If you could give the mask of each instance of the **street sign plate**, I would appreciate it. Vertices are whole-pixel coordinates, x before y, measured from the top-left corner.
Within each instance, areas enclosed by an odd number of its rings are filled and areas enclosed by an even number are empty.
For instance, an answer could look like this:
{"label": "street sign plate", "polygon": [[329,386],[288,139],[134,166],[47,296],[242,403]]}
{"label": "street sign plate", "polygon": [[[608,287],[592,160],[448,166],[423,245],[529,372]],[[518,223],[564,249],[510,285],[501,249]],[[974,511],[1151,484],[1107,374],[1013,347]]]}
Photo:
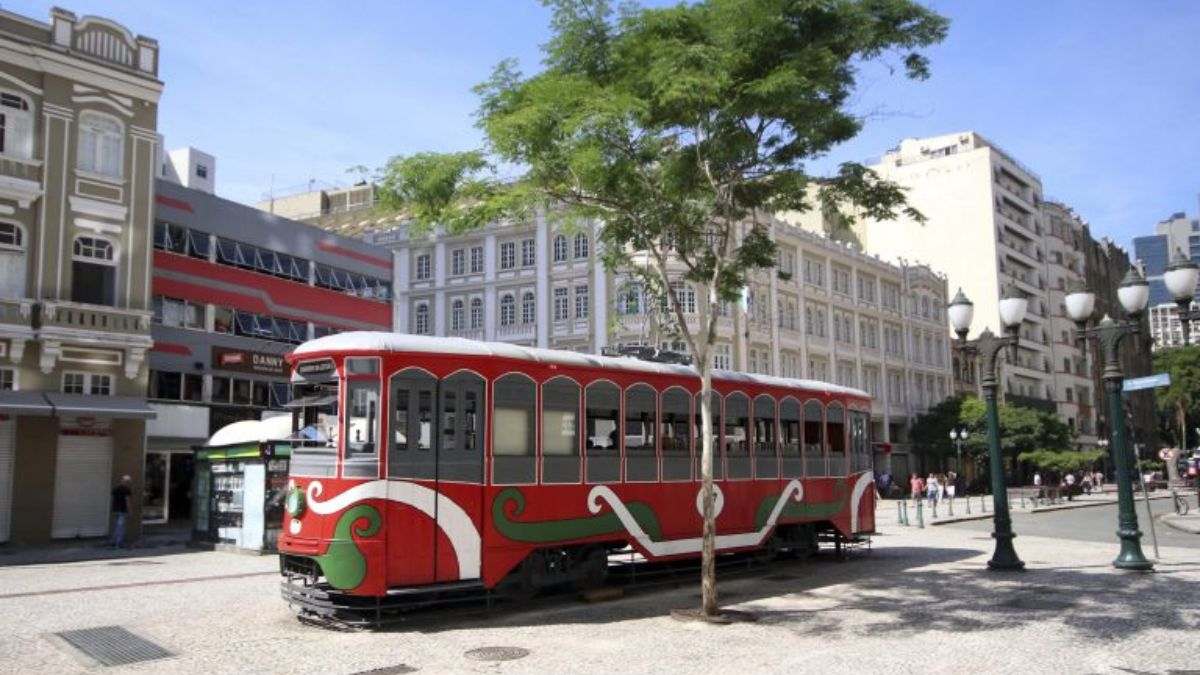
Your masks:
{"label": "street sign plate", "polygon": [[1130,379],[1126,379],[1123,384],[1123,391],[1126,392],[1170,386],[1170,377],[1169,373],[1159,373],[1154,375],[1143,377]]}

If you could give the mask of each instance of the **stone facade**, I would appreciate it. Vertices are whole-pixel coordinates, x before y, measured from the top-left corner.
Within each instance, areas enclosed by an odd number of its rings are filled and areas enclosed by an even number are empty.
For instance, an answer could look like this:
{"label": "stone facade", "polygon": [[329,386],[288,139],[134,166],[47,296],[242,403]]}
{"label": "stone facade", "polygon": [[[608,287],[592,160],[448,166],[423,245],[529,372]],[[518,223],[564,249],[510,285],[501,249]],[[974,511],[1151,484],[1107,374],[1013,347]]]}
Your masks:
{"label": "stone facade", "polygon": [[[149,298],[151,216],[154,200],[158,102],[163,86],[157,78],[158,44],[107,19],[53,9],[49,24],[0,11],[0,109],[4,126],[0,147],[0,371],[0,412],[0,540],[40,541],[53,537],[99,536],[108,532],[109,486],[124,473],[134,477],[133,494],[139,495],[145,419],[146,356],[151,344]],[[137,499],[131,499],[130,534],[137,535]]]}

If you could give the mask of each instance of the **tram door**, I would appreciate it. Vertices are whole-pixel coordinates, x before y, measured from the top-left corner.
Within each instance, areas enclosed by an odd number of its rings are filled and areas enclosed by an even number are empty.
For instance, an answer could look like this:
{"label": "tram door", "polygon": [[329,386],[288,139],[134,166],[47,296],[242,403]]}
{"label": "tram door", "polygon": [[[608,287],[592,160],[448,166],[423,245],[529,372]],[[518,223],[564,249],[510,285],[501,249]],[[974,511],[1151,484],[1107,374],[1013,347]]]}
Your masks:
{"label": "tram door", "polygon": [[436,499],[420,499],[423,490],[414,490],[414,500],[419,506],[390,502],[388,515],[389,583],[407,585],[459,579],[454,549],[438,525],[438,502],[444,499],[460,500],[464,483],[474,484],[473,489],[479,491],[482,477],[483,399],[484,381],[474,374],[460,373],[440,381],[425,371],[413,368],[404,370],[392,377],[390,389],[390,417],[388,478],[413,481],[440,494]]}

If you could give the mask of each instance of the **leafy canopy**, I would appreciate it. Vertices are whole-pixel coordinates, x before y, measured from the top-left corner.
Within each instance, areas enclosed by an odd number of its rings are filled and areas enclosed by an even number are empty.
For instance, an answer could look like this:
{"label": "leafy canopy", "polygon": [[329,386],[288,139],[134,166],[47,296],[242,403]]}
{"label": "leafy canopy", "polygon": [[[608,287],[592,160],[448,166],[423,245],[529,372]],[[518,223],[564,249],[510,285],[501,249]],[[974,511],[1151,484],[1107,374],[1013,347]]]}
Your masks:
{"label": "leafy canopy", "polygon": [[1171,383],[1168,387],[1155,390],[1155,398],[1160,417],[1162,430],[1165,437],[1178,446],[1184,441],[1180,437],[1180,422],[1187,430],[1189,416],[1194,422],[1196,406],[1200,403],[1200,346],[1188,346],[1160,350],[1153,354],[1153,370],[1157,373],[1166,372],[1170,374]]}
{"label": "leafy canopy", "polygon": [[[382,190],[388,203],[408,213],[415,228],[439,225],[455,232],[502,218],[526,219],[539,210],[567,220],[597,219],[606,264],[643,276],[649,290],[679,310],[669,289],[671,280],[685,279],[710,290],[701,302],[737,300],[750,272],[774,265],[775,247],[769,232],[770,214],[821,207],[853,219],[858,214],[886,220],[902,210],[918,219],[921,214],[905,207],[903,191],[858,163],[844,163],[832,177],[810,177],[805,164],[858,134],[863,122],[846,108],[862,63],[895,55],[908,78],[928,77],[928,60],[918,51],[945,38],[947,20],[910,0],[708,0],[658,9],[625,4],[616,10],[608,0],[542,0],[552,10],[552,37],[543,47],[543,70],[526,77],[513,61],[502,61],[476,91],[481,98],[477,121],[487,140],[486,151],[396,157],[385,170]],[[715,335],[715,316],[708,324],[708,344]]]}
{"label": "leafy canopy", "polygon": [[[914,421],[911,437],[918,450],[932,457],[948,457],[956,454],[956,446],[949,436],[950,429],[966,429],[970,435],[963,443],[964,456],[987,456],[985,403],[976,396],[947,398]],[[1041,450],[1070,452],[1073,440],[1073,432],[1057,415],[1028,408],[1001,403],[999,407],[1000,427],[1002,449],[1009,454],[1027,453]]]}

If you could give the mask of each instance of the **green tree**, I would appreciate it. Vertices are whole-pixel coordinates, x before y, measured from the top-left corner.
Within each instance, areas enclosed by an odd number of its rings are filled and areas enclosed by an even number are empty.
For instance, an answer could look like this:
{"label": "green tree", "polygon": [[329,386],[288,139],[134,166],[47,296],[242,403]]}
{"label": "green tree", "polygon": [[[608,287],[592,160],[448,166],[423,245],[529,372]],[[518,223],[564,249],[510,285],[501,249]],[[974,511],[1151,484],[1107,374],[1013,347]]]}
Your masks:
{"label": "green tree", "polygon": [[[526,219],[540,213],[564,222],[599,222],[600,252],[607,267],[639,278],[646,293],[674,319],[673,332],[688,345],[702,383],[702,612],[716,613],[712,414],[709,397],[720,304],[737,304],[750,277],[774,265],[773,212],[827,208],[845,215],[889,219],[901,211],[920,220],[920,214],[906,207],[902,190],[860,164],[845,163],[831,176],[811,177],[806,164],[859,133],[863,121],[848,108],[862,64],[896,56],[908,78],[927,78],[928,62],[919,50],[945,38],[947,20],[910,0],[707,0],[661,8],[624,4],[616,11],[608,0],[542,0],[552,11],[551,38],[543,47],[544,68],[529,77],[504,60],[476,90],[481,98],[478,122],[486,137],[485,150],[447,155],[424,154],[394,159],[384,171],[385,199],[412,215],[414,227],[473,228],[498,219]],[[687,315],[675,292],[679,282],[691,284],[699,300],[694,317]]]}
{"label": "green tree", "polygon": [[1153,354],[1153,370],[1157,373],[1165,372],[1170,374],[1171,383],[1168,387],[1155,390],[1156,405],[1161,419],[1167,421],[1162,427],[1164,439],[1180,448],[1188,447],[1187,430],[1191,428],[1188,422],[1195,422],[1194,410],[1200,401],[1200,346],[1188,346],[1160,350]]}
{"label": "green tree", "polygon": [[1091,450],[1074,450],[1058,451],[1047,449],[1020,452],[1019,460],[1028,463],[1040,469],[1062,474],[1067,472],[1083,470],[1092,467],[1106,455],[1105,451],[1097,449]]}

